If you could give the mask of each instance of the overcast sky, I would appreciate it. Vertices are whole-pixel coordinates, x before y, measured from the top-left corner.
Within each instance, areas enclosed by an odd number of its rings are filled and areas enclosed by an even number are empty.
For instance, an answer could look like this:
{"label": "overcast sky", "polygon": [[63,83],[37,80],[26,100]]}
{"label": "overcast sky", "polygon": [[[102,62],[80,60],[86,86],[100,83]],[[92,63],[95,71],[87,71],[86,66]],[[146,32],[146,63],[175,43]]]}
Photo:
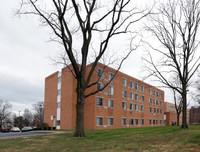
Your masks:
{"label": "overcast sky", "polygon": [[[33,104],[39,101],[44,101],[44,81],[46,77],[60,69],[53,64],[49,57],[55,57],[60,48],[55,43],[49,42],[48,43],[50,35],[47,29],[43,27],[39,26],[39,21],[29,16],[24,16],[20,18],[15,16],[16,9],[18,6],[17,0],[6,0],[0,6],[0,22],[1,20],[0,29],[0,95],[0,99],[7,100],[11,103],[13,107],[12,110],[17,113],[20,111],[24,111],[25,107],[31,109]],[[138,51],[134,51],[131,55],[128,60],[125,61],[123,66],[121,70],[127,74],[139,79],[142,80],[142,66],[141,53]],[[170,94],[165,93],[165,98],[168,102],[172,99]]]}

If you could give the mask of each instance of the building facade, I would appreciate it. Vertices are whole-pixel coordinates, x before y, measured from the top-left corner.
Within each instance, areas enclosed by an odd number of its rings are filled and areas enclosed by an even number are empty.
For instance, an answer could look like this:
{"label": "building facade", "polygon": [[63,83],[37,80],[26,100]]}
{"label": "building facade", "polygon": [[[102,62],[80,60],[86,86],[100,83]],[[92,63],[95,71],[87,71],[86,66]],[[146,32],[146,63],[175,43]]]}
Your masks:
{"label": "building facade", "polygon": [[[139,127],[160,126],[164,126],[164,92],[161,90],[132,77],[125,74],[119,71],[114,78],[108,86],[104,90],[99,92],[96,94],[89,97],[85,99],[84,114],[84,129],[100,129],[123,128]],[[76,81],[72,75],[68,68],[63,68],[61,72],[57,72],[49,76],[45,80],[45,92],[44,115],[44,122],[50,126],[59,129],[75,129],[76,117]],[[98,63],[96,70],[91,79],[91,83],[99,80],[98,84],[90,88],[86,92],[86,94],[98,88],[100,88],[112,78],[116,70],[108,67],[103,71],[105,65]],[[89,72],[91,65],[87,65],[87,72]]]}
{"label": "building facade", "polygon": [[[177,123],[177,113],[175,108],[175,104],[169,102],[165,102],[164,105],[164,117],[165,125],[169,126],[174,125],[178,124]],[[189,118],[190,118],[189,114],[189,110],[187,108],[187,124],[189,124]],[[182,123],[182,112],[179,117],[179,125],[183,124]]]}
{"label": "building facade", "polygon": [[200,106],[192,106],[190,110],[190,124],[200,124]]}

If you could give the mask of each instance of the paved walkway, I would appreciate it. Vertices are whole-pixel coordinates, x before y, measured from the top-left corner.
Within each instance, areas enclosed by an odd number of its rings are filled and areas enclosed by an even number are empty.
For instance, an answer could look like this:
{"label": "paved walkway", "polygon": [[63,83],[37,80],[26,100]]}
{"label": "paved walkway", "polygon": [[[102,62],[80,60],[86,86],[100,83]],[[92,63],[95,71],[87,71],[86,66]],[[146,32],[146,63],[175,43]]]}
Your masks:
{"label": "paved walkway", "polygon": [[33,136],[40,135],[53,134],[57,133],[61,133],[63,132],[49,131],[30,131],[26,132],[0,132],[0,139],[16,138],[22,137]]}

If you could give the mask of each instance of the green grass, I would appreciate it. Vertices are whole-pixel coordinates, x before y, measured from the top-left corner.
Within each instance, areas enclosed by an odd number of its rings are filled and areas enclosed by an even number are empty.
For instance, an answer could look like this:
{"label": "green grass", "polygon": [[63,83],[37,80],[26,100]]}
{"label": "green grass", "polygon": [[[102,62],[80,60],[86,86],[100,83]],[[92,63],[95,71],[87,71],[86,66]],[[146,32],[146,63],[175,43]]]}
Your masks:
{"label": "green grass", "polygon": [[62,134],[57,134],[31,137],[11,139],[0,139],[0,152],[10,152],[14,151],[25,152],[70,152],[68,151],[77,152],[81,152],[100,151],[105,152],[138,151],[143,151],[147,152],[150,151],[154,152],[159,151],[172,151],[176,152],[191,151],[200,151],[200,126],[189,126],[189,129],[184,130],[177,127],[165,127],[131,128],[124,129],[102,130],[86,130],[85,132],[87,136],[86,138],[73,138],[71,133],[67,132]]}

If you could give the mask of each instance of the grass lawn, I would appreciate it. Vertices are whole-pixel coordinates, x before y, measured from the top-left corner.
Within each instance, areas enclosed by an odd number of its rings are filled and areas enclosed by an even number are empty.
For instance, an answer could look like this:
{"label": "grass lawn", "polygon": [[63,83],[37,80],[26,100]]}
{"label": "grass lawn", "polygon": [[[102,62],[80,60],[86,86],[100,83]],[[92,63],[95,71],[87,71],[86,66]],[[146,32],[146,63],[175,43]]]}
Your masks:
{"label": "grass lawn", "polygon": [[86,138],[73,138],[71,133],[67,132],[62,134],[57,134],[31,137],[11,139],[0,139],[0,152],[41,152],[70,152],[68,151],[77,152],[82,152],[99,151],[103,152],[140,151],[150,152],[149,151],[157,152],[156,151],[162,152],[167,151],[181,152],[190,151],[200,151],[200,126],[189,126],[189,129],[184,130],[177,127],[159,127],[137,128],[118,129],[108,130],[86,130],[85,132],[87,136]]}

